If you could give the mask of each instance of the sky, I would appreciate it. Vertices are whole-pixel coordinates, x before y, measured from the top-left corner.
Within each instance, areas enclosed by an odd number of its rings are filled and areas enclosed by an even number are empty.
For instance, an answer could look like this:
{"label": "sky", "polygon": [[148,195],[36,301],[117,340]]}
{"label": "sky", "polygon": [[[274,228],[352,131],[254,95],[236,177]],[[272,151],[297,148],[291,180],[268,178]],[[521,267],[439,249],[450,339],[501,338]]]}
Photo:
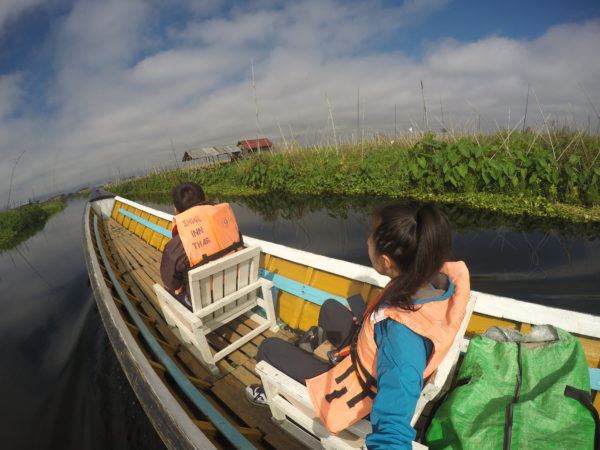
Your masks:
{"label": "sky", "polygon": [[[404,1],[268,0],[231,1],[213,0],[0,0],[0,210],[10,201],[16,205],[36,197],[173,164],[187,149],[213,145],[235,145],[239,139],[264,135],[280,143],[296,140],[308,144],[333,143],[333,137],[344,139],[423,129],[473,130],[477,125],[486,130],[521,126],[528,89],[530,93],[527,125],[538,126],[545,121],[587,128],[588,119],[595,128],[600,107],[600,1],[546,1],[408,0]],[[423,115],[423,96],[428,111],[426,124]]]}

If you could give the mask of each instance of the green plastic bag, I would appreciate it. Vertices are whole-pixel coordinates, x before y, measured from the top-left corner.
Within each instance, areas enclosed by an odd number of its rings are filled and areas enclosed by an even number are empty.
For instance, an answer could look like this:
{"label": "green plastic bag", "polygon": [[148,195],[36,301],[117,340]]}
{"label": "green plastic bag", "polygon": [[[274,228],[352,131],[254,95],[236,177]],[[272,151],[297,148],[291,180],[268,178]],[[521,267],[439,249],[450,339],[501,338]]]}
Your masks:
{"label": "green plastic bag", "polygon": [[579,341],[566,331],[549,326],[534,327],[529,335],[523,335],[513,330],[503,330],[493,327],[481,336],[472,339],[457,377],[456,385],[435,413],[426,435],[427,445],[432,449],[520,449],[558,449],[580,450],[594,449],[598,431],[597,426],[598,415],[591,403],[589,373],[584,352]]}

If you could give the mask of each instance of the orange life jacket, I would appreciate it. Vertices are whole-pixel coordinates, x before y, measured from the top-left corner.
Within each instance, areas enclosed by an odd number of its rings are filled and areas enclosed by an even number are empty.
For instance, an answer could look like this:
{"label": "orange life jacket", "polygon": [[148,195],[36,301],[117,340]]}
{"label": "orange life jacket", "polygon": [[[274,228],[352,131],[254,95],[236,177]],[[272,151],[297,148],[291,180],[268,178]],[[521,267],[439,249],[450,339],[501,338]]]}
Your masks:
{"label": "orange life jacket", "polygon": [[219,204],[205,204],[194,206],[173,217],[173,222],[181,239],[184,250],[192,267],[217,259],[244,245],[232,208],[227,202]]}
{"label": "orange life jacket", "polygon": [[374,323],[389,318],[403,324],[414,332],[431,340],[433,348],[423,375],[425,380],[432,375],[452,345],[456,333],[464,317],[470,293],[469,273],[463,261],[446,263],[441,270],[454,282],[454,291],[448,300],[426,302],[414,311],[393,307],[382,307],[366,318],[351,347],[350,354],[338,364],[325,373],[306,381],[310,397],[315,410],[330,433],[336,433],[350,426],[366,416],[371,412],[373,400],[377,392],[376,384],[377,350],[374,334]]}

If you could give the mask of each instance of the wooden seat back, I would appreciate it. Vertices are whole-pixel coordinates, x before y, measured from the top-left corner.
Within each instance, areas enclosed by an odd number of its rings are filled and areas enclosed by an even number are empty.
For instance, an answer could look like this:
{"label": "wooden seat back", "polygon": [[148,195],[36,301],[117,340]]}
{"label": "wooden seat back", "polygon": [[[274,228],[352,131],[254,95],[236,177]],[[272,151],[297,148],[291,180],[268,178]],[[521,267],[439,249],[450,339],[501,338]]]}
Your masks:
{"label": "wooden seat back", "polygon": [[193,311],[205,322],[217,320],[222,317],[234,314],[241,309],[246,308],[257,300],[256,288],[238,299],[225,305],[221,308],[211,307],[225,301],[227,297],[246,287],[250,286],[257,281],[259,277],[258,273],[260,254],[260,246],[251,246],[225,256],[217,260],[190,270],[188,274],[189,282],[189,290]]}

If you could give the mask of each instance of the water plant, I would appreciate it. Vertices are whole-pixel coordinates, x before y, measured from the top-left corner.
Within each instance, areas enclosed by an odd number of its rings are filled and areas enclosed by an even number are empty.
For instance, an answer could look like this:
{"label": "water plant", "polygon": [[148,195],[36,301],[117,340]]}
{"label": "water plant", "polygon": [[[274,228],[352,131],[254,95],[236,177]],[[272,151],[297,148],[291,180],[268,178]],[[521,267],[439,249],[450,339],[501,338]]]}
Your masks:
{"label": "water plant", "polygon": [[598,137],[566,130],[557,130],[547,136],[527,129],[523,132],[500,132],[489,135],[445,135],[423,134],[417,138],[393,140],[380,136],[368,142],[353,145],[343,144],[332,147],[299,148],[273,153],[264,153],[236,163],[199,169],[190,168],[152,174],[146,177],[107,186],[122,195],[167,191],[176,183],[185,180],[193,180],[203,185],[209,193],[225,195],[252,195],[277,192],[291,194],[332,195],[361,195],[403,197],[447,203],[457,203],[503,213],[570,218],[578,221],[600,220],[600,142]]}

